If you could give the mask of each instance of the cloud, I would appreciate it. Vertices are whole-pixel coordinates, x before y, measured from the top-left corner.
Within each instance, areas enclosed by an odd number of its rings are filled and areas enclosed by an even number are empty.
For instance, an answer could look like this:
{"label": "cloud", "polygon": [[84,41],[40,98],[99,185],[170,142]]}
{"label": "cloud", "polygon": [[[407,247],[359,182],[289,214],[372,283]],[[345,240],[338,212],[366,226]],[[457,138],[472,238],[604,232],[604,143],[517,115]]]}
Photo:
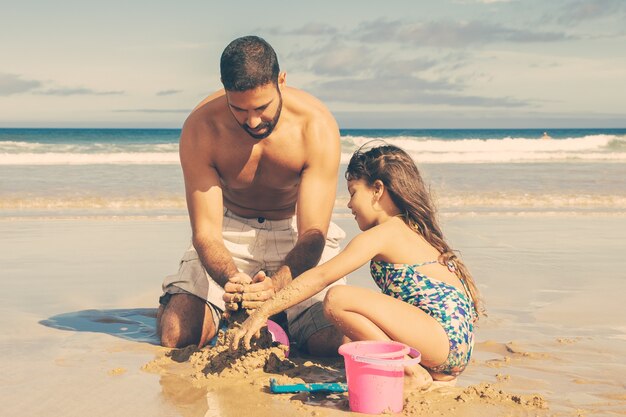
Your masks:
{"label": "cloud", "polygon": [[8,96],[10,95],[28,92],[40,87],[42,82],[35,80],[25,80],[21,79],[21,76],[13,74],[0,73],[0,96]]}
{"label": "cloud", "polygon": [[626,114],[593,114],[588,112],[574,113],[555,113],[518,109],[513,112],[506,108],[501,110],[483,109],[436,110],[432,109],[421,111],[338,111],[332,112],[343,129],[356,128],[387,128],[404,129],[417,128],[421,129],[434,128],[465,128],[484,129],[486,125],[492,128],[529,128],[542,129],[561,128],[565,126],[576,128],[586,128],[593,126],[608,128],[620,128],[626,125]]}
{"label": "cloud", "polygon": [[[350,45],[343,42],[336,44],[331,43],[309,50],[300,49],[289,56],[302,68],[323,78],[309,85],[307,89],[322,99],[331,102],[370,104],[442,104],[440,105],[491,107],[518,107],[530,104],[509,98],[494,98],[462,95],[465,85],[458,76],[452,81],[446,79],[447,75],[463,66],[468,57],[462,52],[449,53],[436,58],[421,56],[408,57],[408,52],[415,56],[415,51],[404,50],[397,53],[386,51],[380,52],[372,48],[359,45]],[[432,73],[437,74],[437,79],[432,79]]]}
{"label": "cloud", "polygon": [[401,26],[406,24],[399,20],[391,21],[384,19],[377,19],[379,20],[362,22],[352,33],[352,36],[364,42],[371,42],[376,43],[397,41],[398,34]]}
{"label": "cloud", "polygon": [[371,48],[359,45],[352,46],[344,44],[331,42],[324,46],[313,49],[301,49],[288,55],[289,59],[294,62],[295,67],[311,72],[317,75],[335,77],[360,75],[365,76],[381,75],[394,76],[410,75],[433,67],[439,63],[431,58],[421,57],[409,59],[400,59],[389,57],[387,53],[383,54]]}
{"label": "cloud", "polygon": [[158,96],[165,96],[174,95],[182,92],[182,90],[177,90],[172,89],[168,90],[165,90],[159,91],[155,94]]}
{"label": "cloud", "polygon": [[579,23],[583,21],[609,17],[622,12],[626,11],[626,3],[622,0],[577,0],[564,5],[561,10],[556,13],[556,21],[562,24],[566,24]]}
{"label": "cloud", "polygon": [[377,75],[382,76],[400,77],[409,76],[434,67],[440,63],[436,60],[421,57],[408,60],[394,60],[386,58],[383,59],[376,64],[376,71]]}
{"label": "cloud", "polygon": [[[377,44],[388,43],[398,45],[402,48],[428,47],[461,48],[473,45],[483,45],[497,43],[536,43],[557,42],[575,39],[575,37],[562,32],[544,31],[510,28],[500,24],[483,21],[462,21],[446,20],[426,22],[399,20],[389,20],[385,18],[362,22],[351,30],[341,32],[338,28],[325,24],[310,23],[299,28],[290,30],[276,27],[264,30],[264,32],[282,36],[314,36],[321,39],[325,36],[333,38],[330,43],[337,49],[337,45],[343,45],[347,52],[354,52],[361,48],[365,48]],[[289,55],[305,57],[308,51],[299,49]],[[347,47],[345,42],[357,42],[360,46]],[[616,2],[622,0],[585,0],[601,2]],[[318,53],[324,48],[317,48]],[[320,65],[323,71],[324,65]]]}
{"label": "cloud", "polygon": [[312,36],[333,35],[338,33],[338,30],[334,27],[330,25],[322,23],[310,22],[296,29],[287,30],[282,28],[277,27],[266,29],[268,28],[259,28],[254,32],[264,32],[272,35],[283,36],[291,35],[294,36]]}
{"label": "cloud", "polygon": [[332,48],[325,48],[319,52],[317,59],[310,65],[309,69],[317,75],[325,75],[338,76],[354,74],[356,72],[361,71],[371,65],[370,53],[371,49],[361,46],[352,47],[344,46],[340,46]]}
{"label": "cloud", "polygon": [[38,92],[37,93],[42,95],[61,96],[87,95],[94,95],[98,96],[109,95],[122,95],[126,93],[123,91],[96,91],[91,89],[85,88],[57,88],[53,89],[50,89]]}
{"label": "cloud", "polygon": [[311,86],[310,90],[321,99],[330,102],[342,102],[368,104],[416,104],[491,107],[521,107],[531,105],[529,103],[509,98],[485,97],[455,94],[460,90],[460,86],[443,81],[431,81],[420,79],[416,77],[382,77],[366,79],[336,80],[318,83]]}
{"label": "cloud", "polygon": [[6,96],[14,94],[27,93],[28,92],[41,95],[58,96],[89,95],[94,95],[98,96],[107,95],[124,95],[125,91],[98,91],[86,88],[54,88],[45,90],[41,90],[43,83],[37,80],[22,80],[20,75],[0,73],[0,96]]}
{"label": "cloud", "polygon": [[507,3],[512,2],[517,0],[457,0],[452,2],[459,4],[477,4],[475,3],[482,4],[488,4],[503,3]]}
{"label": "cloud", "polygon": [[192,109],[147,109],[118,109],[112,111],[118,113],[189,113]]}
{"label": "cloud", "polygon": [[353,31],[352,36],[364,42],[376,43],[385,42],[398,42],[420,47],[437,47],[460,48],[472,45],[507,42],[512,43],[530,43],[563,41],[571,38],[563,33],[551,32],[540,32],[507,28],[503,26],[486,22],[472,21],[463,22],[457,21],[447,21],[410,23],[401,21],[390,21],[383,19],[365,22]]}

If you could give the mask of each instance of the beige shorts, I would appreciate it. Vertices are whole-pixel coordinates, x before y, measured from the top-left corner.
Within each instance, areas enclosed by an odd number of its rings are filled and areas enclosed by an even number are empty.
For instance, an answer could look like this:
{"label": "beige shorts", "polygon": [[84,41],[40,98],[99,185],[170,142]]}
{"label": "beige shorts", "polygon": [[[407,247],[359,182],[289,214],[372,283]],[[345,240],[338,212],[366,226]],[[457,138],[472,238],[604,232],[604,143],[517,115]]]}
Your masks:
{"label": "beige shorts", "polygon": [[[295,245],[298,236],[296,219],[272,220],[261,218],[244,218],[236,215],[229,210],[225,210],[223,222],[223,238],[225,246],[230,252],[238,269],[251,277],[261,270],[270,276],[282,266],[286,256]],[[183,256],[177,273],[166,277],[163,283],[163,294],[190,293],[204,300],[221,311],[225,310],[225,304],[222,298],[224,289],[210,277],[202,265],[197,253],[192,244]],[[331,222],[328,230],[325,247],[319,263],[323,263],[340,253],[340,241],[345,238],[345,232],[338,226]],[[297,320],[302,313],[316,303],[322,302],[327,291],[328,287],[312,297],[286,310],[287,318],[291,330],[291,323]],[[346,283],[345,277],[330,285],[341,285]],[[216,323],[220,320],[216,317]]]}

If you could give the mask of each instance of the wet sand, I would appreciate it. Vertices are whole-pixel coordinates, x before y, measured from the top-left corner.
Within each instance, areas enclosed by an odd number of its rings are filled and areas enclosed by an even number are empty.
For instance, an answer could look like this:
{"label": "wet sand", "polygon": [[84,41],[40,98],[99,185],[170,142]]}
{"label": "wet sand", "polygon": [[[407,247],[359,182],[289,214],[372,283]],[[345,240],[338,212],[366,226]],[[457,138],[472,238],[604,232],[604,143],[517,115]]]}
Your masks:
{"label": "wet sand", "polygon": [[[266,392],[270,376],[310,382],[342,378],[341,360],[320,361],[294,356],[295,367],[274,373],[258,369],[223,377],[198,377],[198,363],[155,345],[154,312],[162,278],[176,269],[177,262],[189,241],[189,229],[186,217],[171,219],[111,218],[36,219],[0,219],[0,262],[4,290],[0,296],[1,322],[5,335],[0,343],[0,398],[3,402],[3,415],[12,416],[244,416],[296,415],[348,416],[346,397],[301,394],[273,395]],[[454,388],[407,392],[405,415],[447,415],[470,416],[498,415],[623,416],[626,409],[626,334],[624,294],[626,289],[625,216],[538,214],[524,215],[471,215],[443,217],[444,227],[453,246],[460,248],[486,299],[489,316],[478,328],[474,359]],[[374,288],[365,268],[349,277],[351,284]],[[352,236],[356,232],[353,219],[335,219]]]}

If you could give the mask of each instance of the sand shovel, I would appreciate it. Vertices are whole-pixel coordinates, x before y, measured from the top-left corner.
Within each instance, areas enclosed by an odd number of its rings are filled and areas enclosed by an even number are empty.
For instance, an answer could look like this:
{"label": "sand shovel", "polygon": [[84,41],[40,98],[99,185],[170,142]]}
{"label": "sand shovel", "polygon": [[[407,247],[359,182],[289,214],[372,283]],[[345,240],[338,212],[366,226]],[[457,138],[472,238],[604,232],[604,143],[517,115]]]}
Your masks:
{"label": "sand shovel", "polygon": [[347,384],[338,382],[332,383],[320,383],[298,384],[278,384],[274,378],[270,378],[270,391],[273,393],[287,393],[310,392],[333,392],[342,393],[347,391]]}

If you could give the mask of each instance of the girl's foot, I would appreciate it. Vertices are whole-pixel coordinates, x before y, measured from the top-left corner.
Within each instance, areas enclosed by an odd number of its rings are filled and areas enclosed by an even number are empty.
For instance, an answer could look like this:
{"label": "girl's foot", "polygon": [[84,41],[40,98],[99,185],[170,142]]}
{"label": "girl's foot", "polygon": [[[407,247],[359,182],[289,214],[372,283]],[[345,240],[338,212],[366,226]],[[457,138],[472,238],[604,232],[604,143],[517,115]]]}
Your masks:
{"label": "girl's foot", "polygon": [[453,387],[455,386],[457,382],[457,378],[453,377],[452,379],[446,380],[434,380],[428,389],[428,390],[432,390],[440,388]]}
{"label": "girl's foot", "polygon": [[431,376],[420,364],[404,368],[405,377],[404,382],[405,388],[410,390],[419,389],[425,389],[431,386],[433,380]]}

